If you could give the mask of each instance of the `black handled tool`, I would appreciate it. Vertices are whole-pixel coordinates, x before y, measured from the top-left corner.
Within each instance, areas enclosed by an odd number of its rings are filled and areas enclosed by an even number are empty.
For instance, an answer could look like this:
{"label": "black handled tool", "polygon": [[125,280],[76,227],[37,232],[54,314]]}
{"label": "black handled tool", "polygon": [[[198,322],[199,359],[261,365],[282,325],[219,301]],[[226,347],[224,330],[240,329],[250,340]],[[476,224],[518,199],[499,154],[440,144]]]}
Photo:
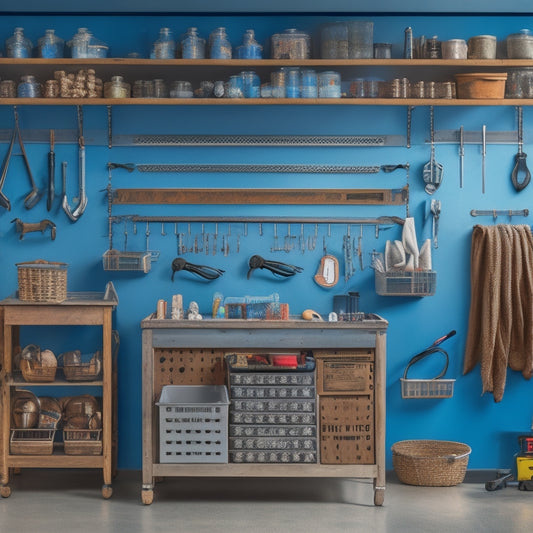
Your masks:
{"label": "black handled tool", "polygon": [[[515,156],[515,164],[511,176],[512,184],[517,191],[523,190],[529,183],[531,179],[531,175],[526,162],[527,154],[523,152],[523,117],[522,106],[517,107],[518,113],[518,152]],[[518,179],[520,175],[521,179]]]}
{"label": "black handled tool", "polygon": [[54,199],[55,193],[55,157],[54,146],[55,142],[54,135],[54,130],[50,130],[50,150],[48,154],[48,183],[47,206],[47,210],[50,211],[52,207]]}

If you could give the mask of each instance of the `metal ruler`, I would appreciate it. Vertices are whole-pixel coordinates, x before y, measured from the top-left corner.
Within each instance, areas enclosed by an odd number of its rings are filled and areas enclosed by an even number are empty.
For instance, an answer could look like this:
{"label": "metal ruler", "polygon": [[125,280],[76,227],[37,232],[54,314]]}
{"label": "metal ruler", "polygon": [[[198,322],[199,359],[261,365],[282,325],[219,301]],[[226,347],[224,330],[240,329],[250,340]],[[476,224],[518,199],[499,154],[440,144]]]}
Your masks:
{"label": "metal ruler", "polygon": [[408,199],[408,185],[400,189],[275,189],[128,189],[117,189],[112,192],[112,202],[117,205],[138,204],[199,204],[210,205],[214,204],[239,205],[247,204],[278,205],[404,205]]}

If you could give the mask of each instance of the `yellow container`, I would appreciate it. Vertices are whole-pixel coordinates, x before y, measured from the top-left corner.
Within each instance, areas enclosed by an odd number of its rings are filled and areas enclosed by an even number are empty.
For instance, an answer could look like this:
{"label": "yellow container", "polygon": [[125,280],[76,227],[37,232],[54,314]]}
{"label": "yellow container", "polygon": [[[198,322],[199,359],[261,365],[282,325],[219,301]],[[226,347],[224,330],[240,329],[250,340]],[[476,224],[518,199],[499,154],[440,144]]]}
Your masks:
{"label": "yellow container", "polygon": [[518,481],[528,481],[533,479],[533,455],[528,455],[526,456],[517,456],[516,463],[517,461],[517,477]]}

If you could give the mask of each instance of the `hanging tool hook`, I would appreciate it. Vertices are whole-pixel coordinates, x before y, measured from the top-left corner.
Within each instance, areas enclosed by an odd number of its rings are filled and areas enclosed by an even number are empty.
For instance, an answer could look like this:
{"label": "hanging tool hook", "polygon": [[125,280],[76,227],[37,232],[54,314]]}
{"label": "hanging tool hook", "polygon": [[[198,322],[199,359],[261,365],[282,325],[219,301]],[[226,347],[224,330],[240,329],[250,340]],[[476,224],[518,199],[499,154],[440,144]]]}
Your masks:
{"label": "hanging tool hook", "polygon": [[[522,106],[517,106],[518,126],[518,152],[515,156],[515,165],[512,172],[511,177],[514,188],[518,191],[523,190],[529,183],[531,179],[531,175],[526,162],[527,154],[523,152],[523,110]],[[520,173],[523,177],[520,181],[518,178]]]}

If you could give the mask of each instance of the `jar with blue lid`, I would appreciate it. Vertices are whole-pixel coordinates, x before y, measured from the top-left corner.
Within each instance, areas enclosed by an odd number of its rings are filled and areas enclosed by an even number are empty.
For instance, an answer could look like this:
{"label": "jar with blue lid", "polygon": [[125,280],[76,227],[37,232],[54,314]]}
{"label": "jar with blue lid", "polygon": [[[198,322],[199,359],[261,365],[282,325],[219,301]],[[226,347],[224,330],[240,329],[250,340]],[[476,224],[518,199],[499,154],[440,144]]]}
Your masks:
{"label": "jar with blue lid", "polygon": [[241,71],[241,76],[243,84],[243,94],[245,98],[260,98],[260,79],[256,72],[252,71]]}
{"label": "jar with blue lid", "polygon": [[319,98],[341,98],[341,77],[338,72],[330,71],[321,72],[318,76],[318,84],[319,88],[318,93]]}
{"label": "jar with blue lid", "polygon": [[263,48],[255,39],[255,33],[253,29],[249,29],[244,33],[243,38],[243,44],[237,47],[236,54],[237,59],[262,59],[262,52]]}
{"label": "jar with blue lid", "polygon": [[153,43],[152,48],[150,54],[150,59],[171,59],[175,58],[176,54],[176,43],[174,39],[173,32],[168,28],[164,27],[160,29],[158,39]]}
{"label": "jar with blue lid", "polygon": [[232,47],[227,35],[225,27],[219,27],[212,31],[209,37],[209,54],[211,59],[232,59]]}
{"label": "jar with blue lid", "polygon": [[18,27],[14,29],[14,34],[6,40],[6,53],[7,57],[12,58],[27,58],[31,57],[32,53],[33,44],[29,39],[24,36],[23,28]]}
{"label": "jar with blue lid", "polygon": [[181,56],[185,59],[205,59],[205,54],[206,43],[205,39],[199,36],[197,28],[191,26],[181,40]]}
{"label": "jar with blue lid", "polygon": [[64,40],[57,36],[54,29],[47,29],[44,36],[38,39],[38,56],[42,58],[60,58],[64,57]]}

